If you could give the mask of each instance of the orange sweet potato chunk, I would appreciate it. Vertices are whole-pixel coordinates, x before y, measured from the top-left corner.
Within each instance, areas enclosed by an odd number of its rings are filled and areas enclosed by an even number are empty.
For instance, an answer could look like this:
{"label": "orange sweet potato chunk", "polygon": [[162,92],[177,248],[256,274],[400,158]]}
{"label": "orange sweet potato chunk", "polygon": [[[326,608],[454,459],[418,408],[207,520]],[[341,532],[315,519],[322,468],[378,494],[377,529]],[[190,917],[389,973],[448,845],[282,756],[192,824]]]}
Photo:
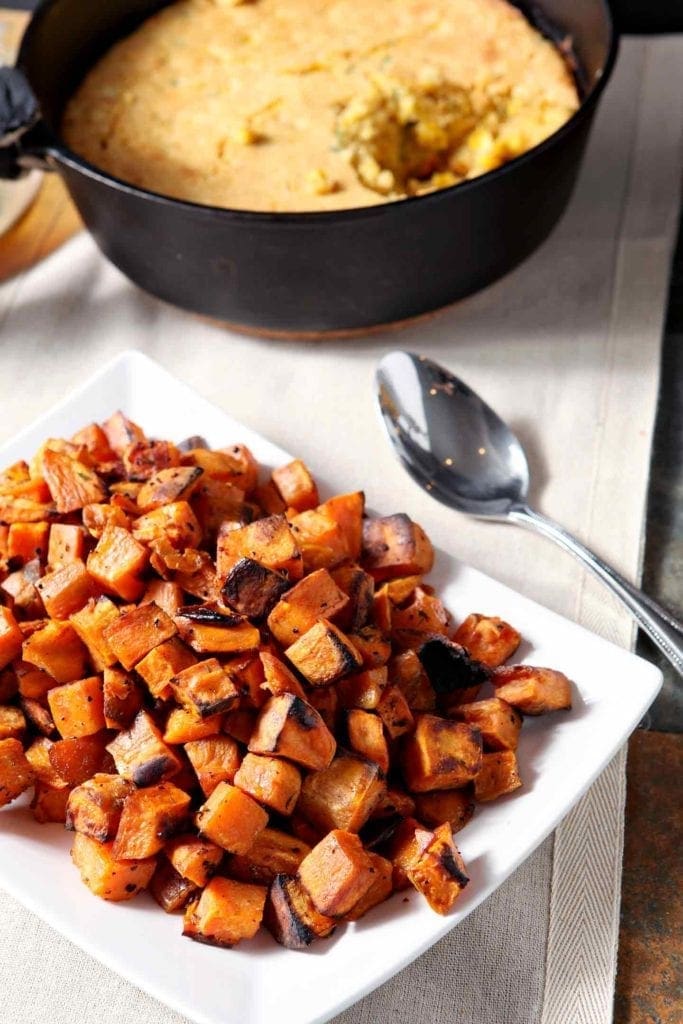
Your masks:
{"label": "orange sweet potato chunk", "polygon": [[34,780],[34,770],[25,755],[21,742],[15,738],[7,738],[0,741],[0,807],[9,804],[31,786]]}
{"label": "orange sweet potato chunk", "polygon": [[96,595],[98,589],[93,577],[89,574],[83,561],[79,559],[75,559],[61,567],[46,574],[35,584],[49,616],[54,619],[64,620],[80,610],[91,599]]}
{"label": "orange sweet potato chunk", "polygon": [[107,842],[114,839],[118,829],[125,800],[133,790],[133,784],[117,775],[96,772],[93,776],[71,790],[68,799],[65,822],[68,830],[80,832],[99,842]]}
{"label": "orange sweet potato chunk", "polygon": [[22,650],[23,660],[46,672],[59,683],[67,683],[84,677],[87,663],[87,651],[71,625],[67,622],[51,621],[42,628],[37,630],[24,640]]}
{"label": "orange sweet potato chunk", "polygon": [[62,568],[76,559],[84,560],[85,550],[85,542],[86,532],[83,526],[72,524],[53,523],[49,529],[49,537],[47,553],[47,563],[49,568],[53,570]]}
{"label": "orange sweet potato chunk", "polygon": [[47,700],[57,729],[63,738],[76,738],[90,736],[105,728],[104,704],[102,680],[100,676],[92,676],[53,688],[48,692]]}
{"label": "orange sweet potato chunk", "polygon": [[258,835],[268,824],[268,815],[254,799],[235,786],[227,782],[220,782],[207,800],[197,813],[196,822],[199,833],[229,852],[237,854],[246,854]]}
{"label": "orange sweet potato chunk", "polygon": [[428,573],[432,568],[434,560],[434,552],[431,543],[422,529],[406,515],[401,513],[385,517],[365,520],[363,524],[363,536],[362,565],[377,581],[398,577]]}
{"label": "orange sweet potato chunk", "polygon": [[196,657],[176,635],[153,649],[135,665],[136,673],[145,681],[150,692],[154,697],[165,699],[171,695],[170,681],[173,677],[198,662]]}
{"label": "orange sweet potato chunk", "polygon": [[401,762],[407,787],[411,792],[423,792],[441,789],[450,789],[462,786],[473,780],[481,768],[482,748],[481,736],[477,730],[465,723],[455,722],[428,714],[422,714],[418,719],[414,733],[405,739],[401,756]]}
{"label": "orange sweet potato chunk", "polygon": [[204,795],[208,798],[221,782],[232,782],[241,760],[241,755],[236,740],[229,736],[218,735],[190,741],[185,744],[185,751],[194,770]]}
{"label": "orange sweet potato chunk", "polygon": [[293,508],[298,512],[314,508],[319,504],[319,497],[317,487],[309,470],[301,460],[297,459],[274,470],[272,474],[272,480],[280,494],[286,506]]}
{"label": "orange sweet potato chunk", "polygon": [[467,650],[470,656],[492,668],[502,665],[517,649],[521,641],[520,633],[499,617],[482,615],[477,612],[468,616],[458,628],[453,639]]}
{"label": "orange sweet potato chunk", "polygon": [[484,754],[482,760],[482,766],[474,781],[474,794],[477,801],[487,802],[518,789],[522,784],[519,774],[515,750],[505,750]]}
{"label": "orange sweet potato chunk", "polygon": [[301,775],[296,766],[278,758],[247,753],[234,777],[234,784],[262,804],[283,815],[291,814],[297,802],[301,787]]}
{"label": "orange sweet potato chunk", "polygon": [[385,775],[377,763],[351,752],[341,751],[327,768],[308,774],[304,780],[296,811],[322,833],[337,828],[357,833],[367,821],[386,791]]}
{"label": "orange sweet potato chunk", "polygon": [[519,665],[497,668],[494,672],[491,680],[496,690],[496,696],[510,704],[526,715],[538,715],[554,711],[572,709],[571,681],[561,672],[546,668]]}
{"label": "orange sweet potato chunk", "polygon": [[51,528],[49,522],[38,522],[36,523],[13,523],[9,528],[7,542],[7,559],[19,560],[22,565],[36,558],[43,564],[46,558],[48,545],[48,538]]}
{"label": "orange sweet potato chunk", "polygon": [[186,834],[171,840],[165,844],[165,853],[168,859],[178,873],[200,888],[204,888],[215,873],[224,857],[223,849],[210,841],[192,835]]}
{"label": "orange sweet potato chunk", "polygon": [[167,840],[180,833],[189,823],[190,796],[171,782],[162,782],[146,788],[134,790],[126,797],[112,851],[117,860],[144,859],[152,856],[161,850]]}
{"label": "orange sweet potato chunk", "polygon": [[332,760],[336,749],[336,741],[319,714],[308,702],[293,694],[285,693],[269,699],[261,710],[248,745],[249,752],[283,757],[312,770],[319,770],[328,766]]}
{"label": "orange sweet potato chunk", "polygon": [[23,639],[23,635],[12,612],[6,606],[0,606],[0,668],[4,668],[21,654]]}
{"label": "orange sweet potato chunk", "polygon": [[287,658],[312,686],[330,685],[351,672],[358,671],[362,664],[362,657],[350,638],[330,622],[324,619],[319,621],[286,649],[285,653]]}
{"label": "orange sweet potato chunk", "polygon": [[214,657],[187,667],[172,678],[170,685],[177,700],[202,718],[210,717],[229,710],[237,704],[240,698],[240,691],[228,670]]}
{"label": "orange sweet potato chunk", "polygon": [[389,769],[389,750],[383,727],[382,719],[372,712],[354,708],[347,713],[347,727],[349,744],[352,749],[366,758],[377,763],[385,774]]}
{"label": "orange sweet potato chunk", "polygon": [[134,782],[138,787],[148,786],[177,775],[182,766],[179,756],[163,741],[160,731],[147,711],[142,710],[136,716],[130,728],[119,733],[107,748],[114,759],[118,773],[124,778]]}
{"label": "orange sweet potato chunk", "polygon": [[177,631],[175,623],[160,607],[153,603],[141,605],[124,611],[103,628],[103,636],[120,663],[128,670],[133,669],[141,659],[160,644],[174,636]]}
{"label": "orange sweet potato chunk", "polygon": [[185,914],[183,934],[197,941],[230,949],[241,940],[253,938],[261,925],[267,892],[266,888],[225,878],[214,878],[203,891],[199,900],[190,904]]}
{"label": "orange sweet potato chunk", "polygon": [[335,829],[327,834],[311,851],[300,864],[298,877],[319,912],[330,917],[341,917],[348,913],[365,895],[373,883],[374,873],[372,862],[357,835],[340,829]]}
{"label": "orange sweet potato chunk", "polygon": [[272,570],[287,573],[291,579],[300,579],[303,574],[302,556],[291,528],[284,515],[275,515],[261,519],[237,529],[221,530],[218,537],[217,554],[217,570],[219,579],[224,582],[233,566],[242,558],[249,558]]}
{"label": "orange sweet potato chunk", "polygon": [[72,613],[69,617],[70,624],[87,648],[91,660],[96,671],[101,671],[115,664],[117,657],[104,635],[104,629],[119,617],[119,611],[115,604],[106,596],[102,595],[97,598],[91,598],[78,610]]}
{"label": "orange sweet potato chunk", "polygon": [[53,500],[59,513],[67,513],[81,509],[88,503],[106,501],[107,489],[95,471],[77,459],[65,453],[46,449],[42,456],[42,472]]}
{"label": "orange sweet potato chunk", "polygon": [[422,893],[433,910],[440,914],[446,914],[469,881],[462,858],[453,841],[450,825],[446,823],[438,827],[432,832],[417,828],[415,836],[417,849],[414,858],[407,868],[407,876],[417,890]]}
{"label": "orange sweet potato chunk", "polygon": [[75,832],[71,853],[72,860],[79,871],[84,884],[96,895],[106,900],[116,902],[128,900],[132,898],[149,884],[156,866],[156,857],[143,860],[117,860],[113,854],[113,842],[99,842],[84,834]]}
{"label": "orange sweet potato chunk", "polygon": [[306,950],[315,939],[329,936],[335,930],[336,920],[320,913],[316,908],[301,882],[296,876],[283,872],[276,875],[270,885],[264,917],[264,923],[276,941],[288,949],[299,950]]}
{"label": "orange sweet potato chunk", "polygon": [[476,727],[481,733],[485,750],[516,750],[522,725],[522,717],[519,711],[499,697],[494,697],[460,705],[453,711],[454,717]]}
{"label": "orange sweet potato chunk", "polygon": [[120,526],[107,524],[96,546],[87,559],[87,570],[103,588],[128,601],[136,601],[143,594],[144,586],[140,576],[148,562],[148,551],[128,531]]}
{"label": "orange sweet potato chunk", "polygon": [[284,648],[292,644],[312,627],[322,618],[331,619],[349,604],[349,598],[337,585],[327,569],[320,569],[309,574],[287,592],[275,606],[268,617],[268,627],[275,638]]}

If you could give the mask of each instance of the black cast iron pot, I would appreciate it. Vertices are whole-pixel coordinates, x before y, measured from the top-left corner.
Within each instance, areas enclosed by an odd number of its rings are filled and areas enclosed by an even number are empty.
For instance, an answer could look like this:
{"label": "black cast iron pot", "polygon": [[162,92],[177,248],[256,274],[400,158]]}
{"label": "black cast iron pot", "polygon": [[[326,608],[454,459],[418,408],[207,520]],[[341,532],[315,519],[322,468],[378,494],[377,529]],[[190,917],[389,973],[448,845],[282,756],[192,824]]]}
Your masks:
{"label": "black cast iron pot", "polygon": [[501,168],[470,181],[431,194],[364,209],[320,213],[276,214],[227,210],[171,199],[127,184],[99,170],[71,152],[60,139],[59,126],[64,104],[90,66],[110,45],[166,3],[155,0],[43,0],[24,35],[17,66],[24,79],[13,69],[0,69],[0,176],[11,177],[32,166],[59,170],[86,225],[106,256],[143,289],[186,309],[249,329],[296,334],[352,331],[411,318],[451,303],[500,277],[531,253],[549,234],[569,200],[599,97],[612,69],[618,44],[605,0],[543,0],[539,5],[518,4],[540,29],[570,47],[583,100],[576,114],[548,140]]}

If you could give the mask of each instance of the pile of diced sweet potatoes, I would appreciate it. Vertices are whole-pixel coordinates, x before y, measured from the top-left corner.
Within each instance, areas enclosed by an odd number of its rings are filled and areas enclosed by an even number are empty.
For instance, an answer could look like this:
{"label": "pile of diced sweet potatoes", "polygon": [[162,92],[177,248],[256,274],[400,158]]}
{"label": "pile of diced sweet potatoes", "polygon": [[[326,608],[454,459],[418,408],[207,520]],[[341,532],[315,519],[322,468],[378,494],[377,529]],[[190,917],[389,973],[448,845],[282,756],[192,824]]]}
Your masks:
{"label": "pile of diced sweet potatoes", "polygon": [[438,913],[448,912],[469,878],[452,836],[468,822],[477,803],[493,800],[521,786],[515,755],[523,716],[569,708],[570,681],[553,669],[503,665],[521,642],[516,629],[497,618],[473,613],[455,629],[440,599],[422,579],[433,566],[433,549],[422,529],[402,514],[366,519],[362,491],[320,500],[315,482],[300,459],[265,475],[244,445],[210,451],[199,437],[178,444],[148,439],[137,425],[120,413],[65,440],[48,439],[30,463],[17,462],[0,475],[0,806],[33,787],[32,813],[39,822],[63,822],[74,834],[72,857],[87,887],[106,900],[125,900],[147,888],[166,912],[183,911],[186,936],[226,947],[253,936],[263,922],[280,944],[300,950],[406,887],[414,886]]}

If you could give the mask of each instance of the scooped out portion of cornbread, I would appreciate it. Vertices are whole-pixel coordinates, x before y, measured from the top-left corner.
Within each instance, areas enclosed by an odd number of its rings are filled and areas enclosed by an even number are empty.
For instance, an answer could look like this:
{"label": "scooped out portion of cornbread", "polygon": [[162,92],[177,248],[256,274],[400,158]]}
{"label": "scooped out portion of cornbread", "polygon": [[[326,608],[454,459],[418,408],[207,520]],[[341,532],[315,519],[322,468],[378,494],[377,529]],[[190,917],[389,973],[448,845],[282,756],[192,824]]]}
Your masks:
{"label": "scooped out portion of cornbread", "polygon": [[117,44],[93,67],[69,103],[61,126],[66,141],[80,156],[124,181],[173,197],[221,207],[267,211],[314,211],[368,206],[453,185],[497,167],[548,137],[569,118],[580,102],[572,76],[559,50],[535,30],[517,8],[501,0],[312,0],[183,0],[170,4]]}

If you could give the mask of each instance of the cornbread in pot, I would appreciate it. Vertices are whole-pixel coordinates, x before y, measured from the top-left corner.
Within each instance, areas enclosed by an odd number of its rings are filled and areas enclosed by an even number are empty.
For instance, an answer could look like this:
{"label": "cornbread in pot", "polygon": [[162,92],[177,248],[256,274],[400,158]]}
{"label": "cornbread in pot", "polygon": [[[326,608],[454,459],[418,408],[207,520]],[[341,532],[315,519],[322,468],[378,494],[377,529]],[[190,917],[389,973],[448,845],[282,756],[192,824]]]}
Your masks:
{"label": "cornbread in pot", "polygon": [[161,194],[213,206],[259,211],[318,211],[368,206],[452,185],[495,168],[540,142],[563,124],[580,105],[576,87],[560,51],[532,27],[519,10],[502,0],[327,0],[181,0],[161,10],[109,50],[92,69],[66,107],[62,128],[66,143],[83,158],[120,179]]}

